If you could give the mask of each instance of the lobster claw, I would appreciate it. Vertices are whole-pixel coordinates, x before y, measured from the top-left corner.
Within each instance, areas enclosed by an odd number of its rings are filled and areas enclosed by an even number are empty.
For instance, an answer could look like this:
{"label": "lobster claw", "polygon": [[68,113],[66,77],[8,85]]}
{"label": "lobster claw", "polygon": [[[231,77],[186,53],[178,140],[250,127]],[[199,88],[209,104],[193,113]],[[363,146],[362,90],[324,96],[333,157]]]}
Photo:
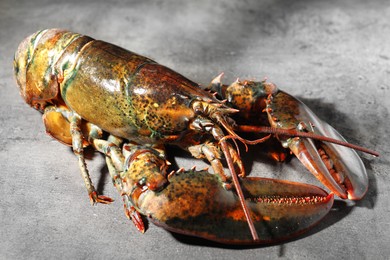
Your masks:
{"label": "lobster claw", "polygon": [[191,170],[171,176],[168,185],[162,190],[157,192],[148,190],[140,194],[134,194],[130,197],[136,208],[143,214],[149,217],[153,223],[164,228],[176,233],[200,237],[222,243],[233,244],[272,243],[287,239],[300,234],[318,222],[328,213],[333,203],[333,194],[328,194],[320,188],[310,185],[277,180],[256,178],[244,178],[240,180],[243,192],[260,241],[254,241],[250,232],[238,197],[234,190],[226,190],[222,185],[218,176],[204,171],[195,171]]}
{"label": "lobster claw", "polygon": [[[349,148],[331,143],[322,142],[306,138],[300,138],[278,137],[284,147],[289,147],[296,156],[305,166],[309,170],[327,187],[338,196],[343,199],[360,200],[365,194],[368,187],[368,179],[366,170],[360,158],[355,151]],[[297,99],[290,95],[279,90],[276,94],[270,96],[267,102],[267,111],[270,124],[274,127],[288,129],[296,129],[300,131],[309,131],[324,136],[343,141],[345,140],[333,127],[318,118],[307,106]]]}
{"label": "lobster claw", "polygon": [[[180,169],[167,174],[167,163],[164,150],[156,146],[125,144],[123,150],[126,159],[123,172],[118,172],[113,165],[111,158],[106,158],[110,173],[117,188],[124,197],[126,214],[133,220],[139,230],[143,231],[143,224],[128,213],[135,211],[148,217],[155,224],[173,232],[202,238],[228,244],[274,243],[299,235],[321,220],[331,209],[333,202],[334,196],[315,186],[278,180],[249,177],[240,179],[239,183],[244,197],[242,202],[234,188],[228,189],[219,174],[211,174],[205,170],[197,171],[193,168],[187,171]],[[243,201],[246,205],[251,219],[259,238],[255,240],[248,226],[247,217],[242,206]]]}

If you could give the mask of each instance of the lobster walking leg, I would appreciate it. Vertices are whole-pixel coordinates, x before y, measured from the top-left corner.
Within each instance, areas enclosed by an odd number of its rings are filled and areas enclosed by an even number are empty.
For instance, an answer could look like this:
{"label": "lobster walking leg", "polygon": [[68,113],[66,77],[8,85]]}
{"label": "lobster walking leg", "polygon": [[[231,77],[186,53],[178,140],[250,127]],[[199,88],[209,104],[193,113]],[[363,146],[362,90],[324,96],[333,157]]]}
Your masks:
{"label": "lobster walking leg", "polygon": [[93,186],[86,164],[83,151],[82,142],[83,139],[80,127],[81,122],[81,118],[77,115],[73,115],[70,119],[70,130],[72,137],[72,146],[74,154],[77,156],[81,173],[83,179],[89,195],[92,204],[101,203],[108,203],[112,201],[106,197],[98,196],[94,186]]}
{"label": "lobster walking leg", "polygon": [[110,135],[108,140],[101,139],[103,134],[101,129],[94,125],[84,121],[76,114],[64,106],[61,107],[47,106],[44,111],[43,118],[47,132],[56,139],[65,144],[72,146],[72,148],[79,161],[79,167],[92,204],[101,203],[107,204],[113,201],[111,198],[102,195],[98,195],[92,182],[86,165],[83,151],[83,147],[92,144],[95,149],[112,158],[118,170],[123,171],[124,158],[119,147],[121,143],[121,139]]}
{"label": "lobster walking leg", "polygon": [[139,232],[144,233],[145,231],[145,225],[142,218],[140,214],[135,208],[130,201],[129,197],[128,196],[124,191],[124,186],[121,178],[120,173],[117,168],[114,164],[111,157],[110,157],[106,155],[105,157],[107,166],[113,183],[116,188],[121,195],[124,203],[124,208],[125,214],[133,223]]}
{"label": "lobster walking leg", "polygon": [[230,177],[225,174],[223,166],[221,162],[221,152],[218,147],[218,146],[210,142],[206,142],[206,143],[198,145],[187,147],[190,152],[195,158],[202,159],[206,158],[211,165],[214,171],[214,173],[219,174],[224,183],[226,183]]}
{"label": "lobster walking leg", "polygon": [[113,164],[118,171],[123,171],[124,161],[124,157],[122,153],[120,148],[121,144],[123,141],[119,138],[112,135],[110,135],[107,140],[106,140],[99,138],[91,138],[90,142],[91,142],[93,147],[98,151],[111,158]]}
{"label": "lobster walking leg", "polygon": [[[82,129],[82,120],[79,115],[69,110],[65,106],[59,107],[49,106],[44,109],[43,120],[45,124],[47,133],[49,134],[58,140],[72,147],[74,153],[78,159],[79,168],[92,205],[99,203],[107,204],[113,201],[111,198],[102,195],[98,195],[90,177],[85,160],[84,155],[83,147],[88,145],[88,141],[86,141]],[[90,128],[88,134],[89,136],[94,137],[101,136],[96,132],[96,128]]]}

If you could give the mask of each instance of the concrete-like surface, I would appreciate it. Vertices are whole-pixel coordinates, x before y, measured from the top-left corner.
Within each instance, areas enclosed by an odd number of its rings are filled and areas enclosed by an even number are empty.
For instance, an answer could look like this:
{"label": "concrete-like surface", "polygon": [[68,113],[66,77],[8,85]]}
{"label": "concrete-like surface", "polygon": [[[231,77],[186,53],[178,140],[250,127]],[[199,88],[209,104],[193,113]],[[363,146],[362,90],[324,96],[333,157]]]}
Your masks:
{"label": "concrete-like surface", "polygon": [[[388,259],[390,254],[389,137],[390,77],[390,3],[386,1],[343,0],[339,1],[287,1],[279,0],[257,1],[149,1],[57,1],[50,0],[31,1],[1,0],[0,5],[0,254],[0,259],[177,259],[185,258],[208,259],[276,259]],[[328,217],[308,235],[279,245],[248,248],[223,247],[177,236],[151,225],[144,235],[139,234],[124,215],[120,198],[110,181],[102,157],[96,154],[88,160],[90,171],[100,191],[117,200],[111,205],[90,206],[76,162],[71,150],[45,135],[40,114],[27,106],[20,97],[12,74],[12,56],[22,38],[38,30],[54,27],[65,28],[111,42],[152,58],[204,85],[223,70],[227,83],[236,77],[261,79],[265,77],[287,91],[302,98],[318,115],[336,128],[350,141],[380,152],[382,157],[376,158],[360,153],[368,171],[370,184],[367,196],[359,202],[336,202]],[[283,166],[260,158],[253,163],[247,160],[247,168],[251,168],[251,174],[264,174],[275,172],[277,178],[290,178],[300,181],[310,181],[320,185],[295,159]],[[182,156],[176,151],[178,165],[186,167],[205,164]]]}

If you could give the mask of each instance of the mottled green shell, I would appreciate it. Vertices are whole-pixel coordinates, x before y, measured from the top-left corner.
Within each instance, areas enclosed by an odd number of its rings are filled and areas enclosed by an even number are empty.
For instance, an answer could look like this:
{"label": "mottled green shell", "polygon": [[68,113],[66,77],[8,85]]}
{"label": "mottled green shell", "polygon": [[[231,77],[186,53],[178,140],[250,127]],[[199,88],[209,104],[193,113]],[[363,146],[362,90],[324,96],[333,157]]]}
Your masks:
{"label": "mottled green shell", "polygon": [[[167,136],[180,135],[187,129],[195,114],[190,105],[194,99],[212,101],[213,97],[208,93],[200,89],[198,85],[175,72],[149,59],[111,44],[78,34],[56,29],[52,29],[39,32],[29,37],[21,44],[15,57],[15,69],[22,94],[25,98],[26,102],[40,110],[49,103],[55,103],[55,99],[62,99],[69,108],[77,113],[84,119],[100,127],[111,134],[141,143],[152,143],[157,142]],[[19,71],[25,65],[25,71]]]}

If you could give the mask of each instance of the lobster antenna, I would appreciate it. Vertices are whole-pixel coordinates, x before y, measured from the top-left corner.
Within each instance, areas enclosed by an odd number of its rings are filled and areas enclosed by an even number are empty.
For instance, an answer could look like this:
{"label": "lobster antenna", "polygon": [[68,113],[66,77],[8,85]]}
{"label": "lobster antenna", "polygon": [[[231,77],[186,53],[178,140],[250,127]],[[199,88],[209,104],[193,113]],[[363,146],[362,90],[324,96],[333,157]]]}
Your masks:
{"label": "lobster antenna", "polygon": [[236,191],[239,198],[240,203],[245,215],[250,231],[254,241],[258,241],[259,239],[258,235],[256,230],[247,205],[238,179],[237,174],[235,171],[234,164],[231,157],[228,147],[226,139],[222,140],[220,140],[221,147],[225,156],[228,166],[228,167],[231,172],[231,174]]}
{"label": "lobster antenna", "polygon": [[229,169],[231,173],[232,179],[242,208],[250,230],[252,236],[254,241],[258,241],[259,239],[258,235],[251,216],[242,191],[234,165],[228,146],[227,139],[232,138],[232,140],[237,139],[241,141],[245,144],[245,140],[236,134],[232,128],[227,123],[222,115],[218,113],[214,113],[213,116],[225,129],[231,135],[226,138],[222,137],[217,134],[213,133],[214,137],[218,140],[221,146],[223,152]]}
{"label": "lobster antenna", "polygon": [[[379,153],[375,151],[353,144],[347,142],[325,136],[320,135],[310,132],[304,132],[298,131],[294,129],[283,129],[271,127],[263,126],[256,126],[240,125],[235,127],[238,131],[247,132],[255,132],[269,134],[275,134],[294,137],[299,137],[310,138],[315,140],[327,142],[332,143],[350,148],[356,150],[372,155],[379,158]],[[245,140],[248,144],[255,145],[264,141],[260,139],[258,140]]]}

